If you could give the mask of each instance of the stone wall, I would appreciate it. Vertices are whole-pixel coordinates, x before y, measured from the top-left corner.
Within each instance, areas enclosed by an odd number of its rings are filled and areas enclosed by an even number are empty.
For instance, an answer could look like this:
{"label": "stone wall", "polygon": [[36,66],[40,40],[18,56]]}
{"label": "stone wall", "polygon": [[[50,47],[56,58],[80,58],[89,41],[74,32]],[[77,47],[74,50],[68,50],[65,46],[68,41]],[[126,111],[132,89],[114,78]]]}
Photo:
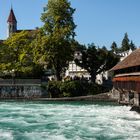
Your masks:
{"label": "stone wall", "polygon": [[110,91],[110,98],[113,99],[118,100],[119,102],[120,96],[120,92],[114,88]]}
{"label": "stone wall", "polygon": [[0,85],[4,85],[13,84],[41,84],[41,79],[0,79]]}
{"label": "stone wall", "polygon": [[0,86],[0,98],[40,98],[47,95],[46,91],[42,89],[43,88],[39,85],[2,85],[4,86]]}

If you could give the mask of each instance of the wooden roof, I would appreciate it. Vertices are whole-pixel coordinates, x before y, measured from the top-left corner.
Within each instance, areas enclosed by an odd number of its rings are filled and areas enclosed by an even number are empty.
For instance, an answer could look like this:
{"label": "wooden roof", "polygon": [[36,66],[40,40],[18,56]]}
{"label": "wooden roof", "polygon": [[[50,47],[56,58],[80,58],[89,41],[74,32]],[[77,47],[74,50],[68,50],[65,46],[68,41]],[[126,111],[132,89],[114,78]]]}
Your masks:
{"label": "wooden roof", "polygon": [[140,49],[138,49],[136,50],[129,55],[122,61],[120,62],[111,69],[110,71],[115,71],[116,70],[123,69],[136,66],[140,66]]}

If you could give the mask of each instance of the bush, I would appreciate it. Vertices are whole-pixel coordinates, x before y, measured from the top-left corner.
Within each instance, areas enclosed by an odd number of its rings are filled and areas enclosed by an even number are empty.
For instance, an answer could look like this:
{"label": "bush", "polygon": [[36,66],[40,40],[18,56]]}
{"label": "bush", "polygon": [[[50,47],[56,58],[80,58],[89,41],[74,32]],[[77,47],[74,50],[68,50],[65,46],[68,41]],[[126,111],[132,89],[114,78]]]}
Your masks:
{"label": "bush", "polygon": [[102,93],[109,92],[111,89],[108,87],[107,87],[93,83],[90,83],[89,87],[88,94],[93,95]]}
{"label": "bush", "polygon": [[87,95],[88,91],[88,84],[87,82],[75,81],[68,81],[64,82],[56,81],[49,81],[48,84],[47,89],[49,94],[51,98],[66,97],[71,97],[82,96]]}
{"label": "bush", "polygon": [[67,81],[63,82],[59,81],[49,81],[48,84],[47,89],[49,94],[51,98],[66,97],[73,97],[80,96],[93,95],[101,93],[103,93],[104,89],[102,86],[92,83],[89,83],[85,81],[76,80],[78,81]]}
{"label": "bush", "polygon": [[85,86],[86,83],[85,82],[77,81],[67,81],[62,83],[60,88],[62,89],[60,89],[63,94],[63,96],[67,97],[71,97],[82,96],[87,95],[88,90],[87,86]]}
{"label": "bush", "polygon": [[49,81],[47,87],[48,92],[50,96],[50,98],[58,98],[59,97],[61,93],[60,90],[60,86],[61,82],[57,81]]}

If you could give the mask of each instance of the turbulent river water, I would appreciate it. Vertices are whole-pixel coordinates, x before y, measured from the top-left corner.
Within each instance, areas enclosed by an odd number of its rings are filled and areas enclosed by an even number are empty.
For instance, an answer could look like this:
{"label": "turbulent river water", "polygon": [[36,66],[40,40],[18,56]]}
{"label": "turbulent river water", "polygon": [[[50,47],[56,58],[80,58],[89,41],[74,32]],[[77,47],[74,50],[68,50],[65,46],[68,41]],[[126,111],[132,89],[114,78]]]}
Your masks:
{"label": "turbulent river water", "polygon": [[76,102],[22,102],[11,101],[9,102],[0,102],[0,140],[140,140],[140,115],[135,112],[129,111],[131,107],[125,106],[120,106],[110,103],[98,103]]}

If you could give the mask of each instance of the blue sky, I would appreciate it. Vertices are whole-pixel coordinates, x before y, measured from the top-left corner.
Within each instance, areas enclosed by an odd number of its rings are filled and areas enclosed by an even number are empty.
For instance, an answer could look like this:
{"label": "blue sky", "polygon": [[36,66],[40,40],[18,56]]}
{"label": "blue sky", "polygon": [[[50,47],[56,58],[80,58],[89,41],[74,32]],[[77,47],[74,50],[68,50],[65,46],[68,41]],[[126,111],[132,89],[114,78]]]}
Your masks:
{"label": "blue sky", "polygon": [[[76,30],[76,34],[77,34],[76,38],[80,43],[85,44],[91,43],[93,42],[100,47],[105,46],[109,48],[114,40],[115,41],[118,42],[117,43],[119,47],[124,36],[124,33],[127,32],[130,40],[134,40],[133,41],[137,47],[140,46],[140,0],[70,0],[73,8],[76,8],[76,11],[74,15],[74,20],[77,26]],[[40,21],[40,17],[43,10],[43,6],[47,3],[47,0],[4,0],[0,0],[0,39],[5,39],[7,34],[7,26],[6,22],[8,17],[11,6],[11,1],[12,1],[13,8],[18,22],[18,29],[34,29],[35,27],[39,27],[43,25],[44,24]]]}

